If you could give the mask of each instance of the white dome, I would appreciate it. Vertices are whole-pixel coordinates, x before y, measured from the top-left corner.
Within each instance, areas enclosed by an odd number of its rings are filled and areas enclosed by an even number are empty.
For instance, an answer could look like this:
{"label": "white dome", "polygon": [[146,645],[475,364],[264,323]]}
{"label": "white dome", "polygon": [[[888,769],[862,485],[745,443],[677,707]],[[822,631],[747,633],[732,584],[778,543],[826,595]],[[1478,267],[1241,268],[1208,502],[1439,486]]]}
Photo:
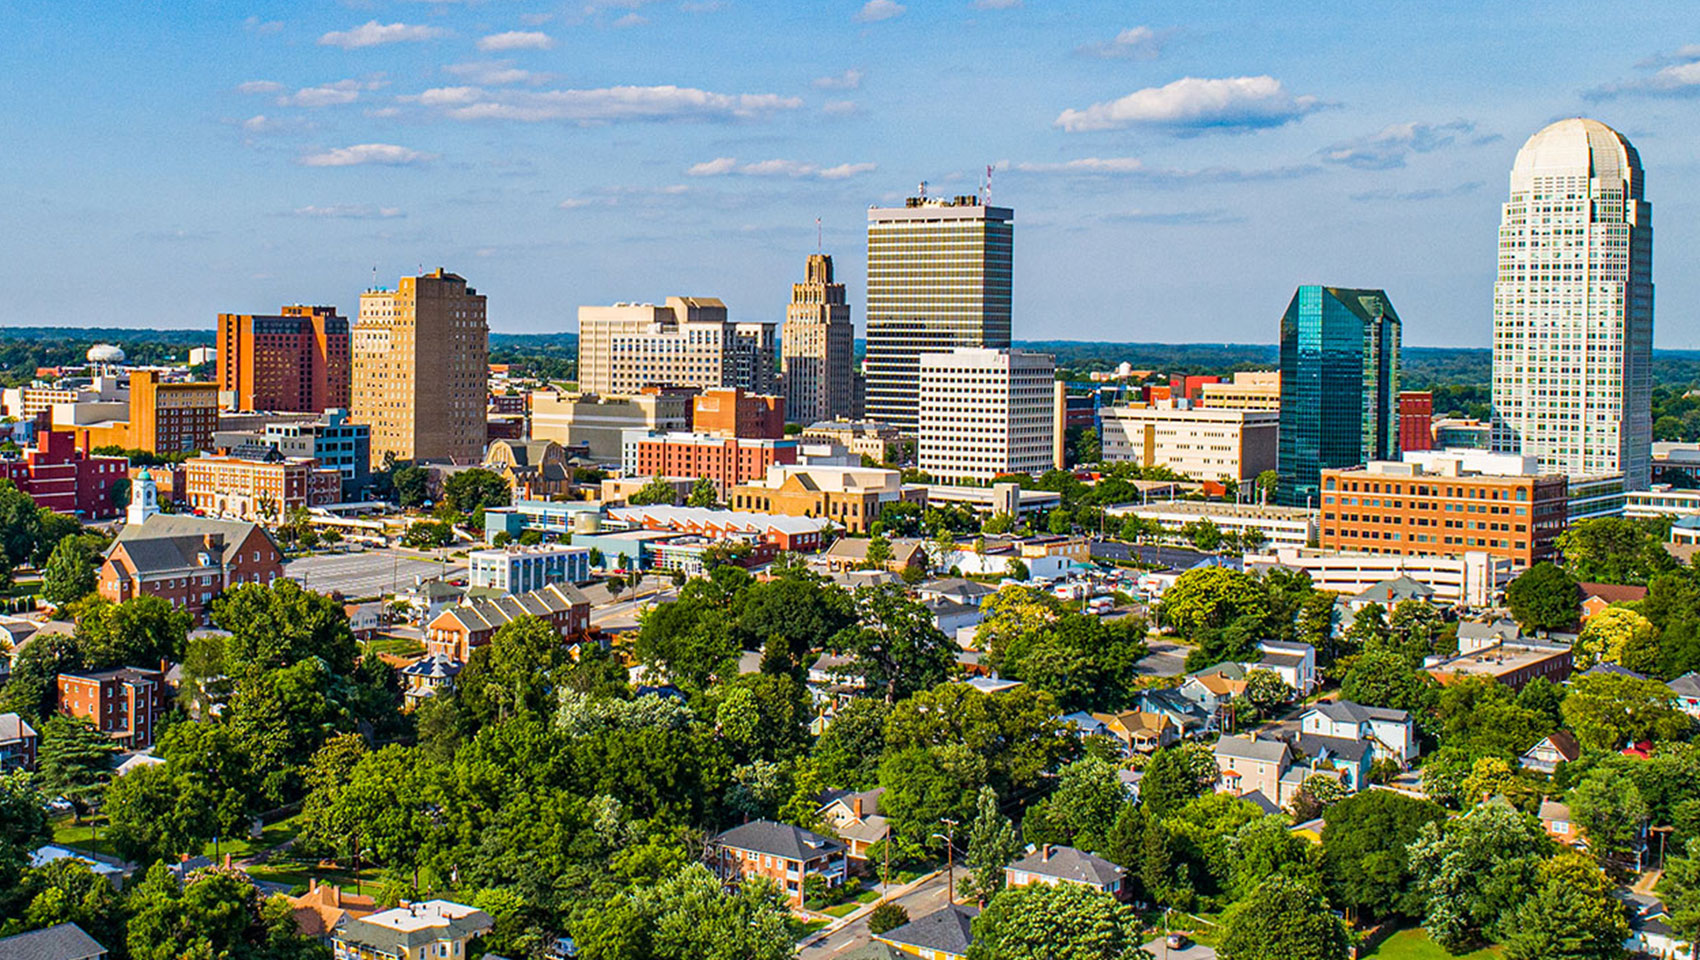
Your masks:
{"label": "white dome", "polygon": [[1604,181],[1629,181],[1631,196],[1639,196],[1642,174],[1638,153],[1625,137],[1605,124],[1586,118],[1570,118],[1553,123],[1531,136],[1517,154],[1511,173],[1512,190],[1528,189],[1536,176],[1583,176]]}
{"label": "white dome", "polygon": [[92,363],[120,363],[124,361],[126,355],[122,348],[109,344],[98,344],[87,350],[86,359]]}

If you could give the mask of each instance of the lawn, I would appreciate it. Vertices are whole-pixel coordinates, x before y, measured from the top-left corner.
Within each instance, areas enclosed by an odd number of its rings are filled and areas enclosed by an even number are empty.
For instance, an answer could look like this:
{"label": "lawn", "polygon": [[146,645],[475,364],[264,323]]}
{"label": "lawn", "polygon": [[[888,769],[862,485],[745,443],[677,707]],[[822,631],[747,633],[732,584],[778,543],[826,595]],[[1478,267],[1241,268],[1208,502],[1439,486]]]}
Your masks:
{"label": "lawn", "polygon": [[[281,845],[294,837],[298,828],[296,817],[273,823],[263,828],[260,840],[251,840],[246,837],[222,839],[216,843],[208,843],[201,853],[212,859],[227,854],[237,859],[248,857],[256,852]],[[117,856],[105,834],[106,821],[104,817],[97,816],[85,819],[81,824],[75,824],[73,818],[68,817],[52,822],[52,842],[57,845],[76,848],[98,854]],[[97,843],[95,836],[98,827],[101,833]]]}
{"label": "lawn", "polygon": [[381,635],[366,643],[367,651],[374,654],[386,654],[405,657],[418,655],[424,653],[424,648],[419,642],[411,638],[386,635]]}
{"label": "lawn", "polygon": [[1363,957],[1384,960],[1499,960],[1503,955],[1502,951],[1497,947],[1454,956],[1432,941],[1422,929],[1415,928],[1397,932]]}

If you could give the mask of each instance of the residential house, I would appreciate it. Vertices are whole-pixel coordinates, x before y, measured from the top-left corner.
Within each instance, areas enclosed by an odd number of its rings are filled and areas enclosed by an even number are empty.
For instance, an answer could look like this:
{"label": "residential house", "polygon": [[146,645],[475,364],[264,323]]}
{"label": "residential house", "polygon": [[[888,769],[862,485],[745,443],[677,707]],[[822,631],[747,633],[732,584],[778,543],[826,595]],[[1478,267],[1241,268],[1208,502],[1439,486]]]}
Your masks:
{"label": "residential house", "polygon": [[914,591],[917,597],[923,600],[940,599],[947,599],[963,605],[981,608],[988,597],[996,593],[998,588],[967,579],[950,577],[932,580],[921,584]]}
{"label": "residential house", "polygon": [[783,824],[764,819],[752,821],[719,834],[714,840],[721,877],[728,882],[756,875],[772,880],[792,906],[801,907],[805,898],[803,881],[810,876],[820,876],[831,886],[838,886],[846,880],[846,845],[838,841],[789,824]]}
{"label": "residential house", "polygon": [[965,960],[973,941],[972,923],[980,911],[974,906],[951,903],[934,912],[924,915],[890,931],[874,937],[876,941],[892,946],[905,955],[931,960]]}
{"label": "residential house", "polygon": [[1307,709],[1301,716],[1301,734],[1367,742],[1370,746],[1375,759],[1391,759],[1402,766],[1417,757],[1419,748],[1412,718],[1406,711],[1363,706],[1349,701],[1324,700]]}
{"label": "residential house", "polygon": [[1667,685],[1674,695],[1674,705],[1692,717],[1700,718],[1700,674],[1692,671],[1673,679]]}
{"label": "residential house", "polygon": [[[844,537],[834,542],[819,558],[830,574],[861,568],[867,563],[867,549],[873,540],[869,539]],[[912,568],[924,570],[927,560],[923,540],[910,538],[895,538],[890,540],[891,558],[882,566],[889,572],[900,574]]]}
{"label": "residential house", "polygon": [[1542,739],[1521,756],[1520,765],[1525,769],[1549,775],[1555,771],[1559,763],[1575,762],[1581,756],[1581,747],[1572,732],[1560,730]]}
{"label": "residential house", "polygon": [[1354,614],[1371,604],[1378,604],[1386,611],[1391,612],[1397,604],[1406,601],[1414,601],[1432,604],[1437,591],[1433,587],[1402,574],[1395,577],[1381,581],[1345,601],[1348,610]]}
{"label": "residential house", "polygon": [[881,788],[858,792],[830,790],[825,793],[817,812],[822,822],[831,827],[838,838],[845,844],[847,855],[851,861],[860,861],[864,866],[869,857],[869,849],[886,838],[889,832],[887,820],[880,812],[879,801],[885,790]]}
{"label": "residential house", "polygon": [[[38,736],[33,727],[16,713],[0,713],[0,773],[16,770],[33,770],[36,762]],[[0,659],[4,659],[4,654],[0,654]]]}
{"label": "residential house", "polygon": [[424,655],[398,670],[403,685],[404,705],[408,711],[416,707],[425,699],[449,691],[465,663],[442,653]]}
{"label": "residential house", "polygon": [[1196,736],[1205,732],[1211,725],[1211,715],[1195,703],[1185,698],[1176,688],[1148,688],[1135,694],[1134,708],[1142,711],[1161,714],[1168,717],[1183,737]]}
{"label": "residential house", "polygon": [[1515,643],[1521,638],[1521,630],[1518,624],[1513,620],[1501,618],[1491,622],[1463,621],[1458,624],[1457,639],[1460,654],[1471,654],[1487,648],[1510,643]]}
{"label": "residential house", "polygon": [[364,642],[376,638],[380,631],[390,623],[391,613],[388,603],[372,602],[344,605],[344,612],[348,619],[349,627],[356,640]]}
{"label": "residential house", "polygon": [[0,960],[104,960],[108,953],[107,949],[91,937],[75,923],[67,922],[7,937],[0,939]]}
{"label": "residential house", "polygon": [[373,897],[345,893],[341,887],[331,884],[320,884],[316,878],[310,878],[308,891],[299,896],[289,898],[294,918],[301,935],[318,939],[328,944],[334,931],[348,920],[367,916],[377,911],[376,901]]}
{"label": "residential house", "polygon": [[1217,664],[1186,676],[1178,689],[1179,694],[1209,717],[1209,729],[1218,729],[1231,724],[1230,711],[1234,702],[1244,698],[1246,667],[1237,663],[1227,662]]}
{"label": "residential house", "polygon": [[1179,726],[1166,714],[1139,710],[1130,710],[1115,714],[1105,713],[1090,714],[1091,719],[1096,722],[1105,734],[1119,741],[1126,752],[1148,754],[1179,741],[1181,735]]}
{"label": "residential house", "polygon": [[427,653],[443,655],[463,663],[469,661],[472,650],[487,643],[502,626],[526,616],[533,616],[545,620],[563,639],[584,634],[589,630],[590,602],[583,593],[570,584],[559,583],[526,593],[466,602],[459,606],[448,607],[427,625],[425,642]]}
{"label": "residential house", "polygon": [[431,900],[417,903],[403,902],[401,906],[360,917],[347,917],[331,933],[331,948],[336,960],[465,960],[471,941],[493,930],[493,920],[489,915],[473,907],[444,900]]}
{"label": "residential house", "polygon": [[1317,775],[1336,777],[1349,792],[1368,782],[1369,761],[1367,745],[1355,741],[1315,738],[1308,742],[1302,733],[1297,744],[1261,737],[1254,732],[1244,736],[1224,736],[1212,747],[1219,770],[1218,791],[1229,793],[1252,802],[1268,812],[1274,812],[1290,804],[1306,780]]}
{"label": "residential house", "polygon": [[944,597],[934,597],[921,600],[931,615],[935,626],[947,637],[956,638],[963,629],[972,630],[982,622],[982,614],[978,605],[969,605]]}
{"label": "residential house", "polygon": [[1369,786],[1373,760],[1373,744],[1369,741],[1301,733],[1294,745],[1301,757],[1309,763],[1310,770],[1305,773],[1307,779],[1311,772],[1332,770],[1338,773],[1349,792],[1357,792]]}
{"label": "residential house", "polygon": [[167,711],[167,699],[164,671],[127,667],[92,672],[62,673],[57,676],[59,713],[87,719],[125,750],[139,750],[152,746],[157,722]]}
{"label": "residential house", "polygon": [[1539,806],[1538,818],[1545,832],[1555,841],[1566,846],[1582,849],[1587,849],[1587,841],[1574,821],[1569,807],[1563,803],[1545,799]]}
{"label": "residential house", "polygon": [[1244,665],[1249,669],[1261,669],[1273,672],[1292,688],[1299,698],[1307,697],[1315,691],[1319,685],[1314,647],[1308,643],[1273,641],[1266,640],[1258,642],[1258,649],[1263,655],[1257,663]]}
{"label": "residential house", "polygon": [[1071,884],[1082,886],[1123,899],[1127,894],[1126,869],[1101,857],[1071,847],[1046,844],[1004,868],[1005,885],[1012,888],[1036,884],[1058,885]]}
{"label": "residential house", "polygon": [[1694,960],[1693,942],[1678,936],[1671,926],[1672,920],[1664,903],[1655,896],[1619,889],[1618,895],[1628,908],[1630,935],[1623,947],[1633,955],[1658,958],[1662,960]]}
{"label": "residential house", "polygon": [[1578,585],[1581,594],[1580,613],[1580,620],[1584,623],[1593,616],[1615,603],[1626,603],[1639,601],[1646,597],[1648,589],[1644,586],[1605,584],[1581,581]]}

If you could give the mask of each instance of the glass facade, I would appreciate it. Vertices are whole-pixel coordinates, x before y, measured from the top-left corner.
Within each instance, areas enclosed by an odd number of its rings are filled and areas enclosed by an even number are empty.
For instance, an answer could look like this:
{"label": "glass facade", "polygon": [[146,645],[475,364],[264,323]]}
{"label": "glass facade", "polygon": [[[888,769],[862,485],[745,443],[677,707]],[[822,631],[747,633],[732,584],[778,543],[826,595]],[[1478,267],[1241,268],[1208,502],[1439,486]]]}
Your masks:
{"label": "glass facade", "polygon": [[1306,285],[1298,289],[1283,316],[1280,329],[1281,393],[1278,500],[1287,506],[1317,506],[1321,469],[1348,468],[1376,460],[1399,458],[1397,399],[1399,390],[1401,323],[1384,291]]}
{"label": "glass facade", "polygon": [[870,208],[868,234],[868,292],[865,373],[867,419],[893,424],[911,436],[918,430],[919,355],[962,347],[1008,348],[1010,344],[1013,247],[1013,210],[982,205],[976,197],[950,199],[911,199],[905,208]]}

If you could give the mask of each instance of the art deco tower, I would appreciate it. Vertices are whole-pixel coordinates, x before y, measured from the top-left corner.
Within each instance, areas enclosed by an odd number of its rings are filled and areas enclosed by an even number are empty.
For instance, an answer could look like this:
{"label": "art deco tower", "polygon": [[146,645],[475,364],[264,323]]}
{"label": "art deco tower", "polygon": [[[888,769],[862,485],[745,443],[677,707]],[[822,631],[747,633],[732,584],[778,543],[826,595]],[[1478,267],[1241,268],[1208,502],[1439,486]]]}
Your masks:
{"label": "art deco tower", "polygon": [[1649,483],[1651,435],[1650,408],[1654,291],[1651,276],[1651,206],[1643,197],[1643,170],[1636,150],[1624,136],[1595,120],[1577,118],[1556,122],[1533,135],[1516,155],[1499,233],[1497,279],[1494,296],[1493,408],[1495,449],[1537,457],[1542,470],[1578,477],[1623,474],[1627,489],[1644,489]]}
{"label": "art deco tower", "polygon": [[804,424],[850,416],[853,409],[853,330],[844,285],[834,281],[832,256],[814,253],[807,260],[805,282],[795,284],[782,331],[782,378],[788,419]]}

